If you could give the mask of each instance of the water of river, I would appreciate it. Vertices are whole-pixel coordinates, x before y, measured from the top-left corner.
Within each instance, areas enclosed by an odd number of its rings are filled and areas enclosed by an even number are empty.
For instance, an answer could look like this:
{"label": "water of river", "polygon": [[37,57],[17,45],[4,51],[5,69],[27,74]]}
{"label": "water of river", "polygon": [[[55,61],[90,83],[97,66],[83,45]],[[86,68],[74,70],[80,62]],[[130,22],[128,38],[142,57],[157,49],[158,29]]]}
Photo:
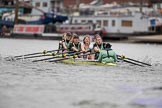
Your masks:
{"label": "water of river", "polygon": [[129,64],[124,62],[119,65],[115,67],[107,66],[75,65],[67,65],[59,63],[38,62],[34,63],[30,60],[8,61],[4,60],[4,57],[31,53],[38,52],[45,50],[50,50],[58,48],[58,41],[50,40],[44,40],[10,39],[0,39],[0,108],[67,108],[162,108],[162,45],[154,44],[111,43],[114,49],[118,54],[122,54],[126,55],[131,58],[152,64],[152,66],[141,67]]}

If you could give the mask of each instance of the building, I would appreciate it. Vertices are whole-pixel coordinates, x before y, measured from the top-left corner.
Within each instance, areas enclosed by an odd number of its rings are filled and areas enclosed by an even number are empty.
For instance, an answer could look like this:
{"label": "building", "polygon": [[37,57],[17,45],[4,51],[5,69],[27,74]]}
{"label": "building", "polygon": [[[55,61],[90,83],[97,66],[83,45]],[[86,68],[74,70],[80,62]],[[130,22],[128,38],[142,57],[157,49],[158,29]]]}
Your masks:
{"label": "building", "polygon": [[[15,11],[15,1],[13,0],[0,0],[0,17],[4,12],[8,12]],[[26,14],[31,13],[31,9],[32,10],[29,6],[27,6],[21,3],[19,3],[19,12],[23,14]],[[22,1],[25,3],[30,3],[30,1],[28,0],[19,0],[19,2],[23,2]]]}
{"label": "building", "polygon": [[153,8],[155,9],[153,10],[155,10],[162,14],[162,0],[150,0],[151,3]]}
{"label": "building", "polygon": [[[82,4],[91,4],[95,5],[99,3],[100,4],[104,4],[111,3],[115,2],[119,4],[124,4],[129,3],[129,2],[142,4],[143,3],[148,3],[149,5],[150,1],[159,1],[157,0],[18,0],[19,2],[24,1],[22,2],[32,3],[32,5],[43,10],[43,11],[47,12],[54,11],[59,12],[63,13],[61,12],[71,13],[79,9],[79,5]],[[5,6],[14,6],[15,2],[15,0],[0,0],[0,6],[4,7]],[[38,13],[38,10],[34,9],[32,12],[32,14],[41,14],[40,10]],[[29,11],[29,7],[24,5],[23,6],[27,8],[27,9],[24,10],[28,12],[24,12],[24,13],[28,13],[31,12],[31,8]],[[22,4],[20,4],[21,7]]]}
{"label": "building", "polygon": [[63,12],[64,8],[63,7],[63,0],[34,0],[33,2],[32,0],[32,5],[35,7],[37,7],[33,9],[32,12],[33,15],[39,15],[43,13],[41,12],[40,9],[44,11],[45,13],[52,12]]}
{"label": "building", "polygon": [[148,3],[151,1],[147,0],[64,0],[63,3],[64,7],[67,8],[74,7],[79,4],[84,3],[85,4],[89,4],[93,2],[93,1],[100,2],[103,4],[116,2],[116,3],[120,4],[132,2],[133,3],[142,3],[140,2],[144,3]]}

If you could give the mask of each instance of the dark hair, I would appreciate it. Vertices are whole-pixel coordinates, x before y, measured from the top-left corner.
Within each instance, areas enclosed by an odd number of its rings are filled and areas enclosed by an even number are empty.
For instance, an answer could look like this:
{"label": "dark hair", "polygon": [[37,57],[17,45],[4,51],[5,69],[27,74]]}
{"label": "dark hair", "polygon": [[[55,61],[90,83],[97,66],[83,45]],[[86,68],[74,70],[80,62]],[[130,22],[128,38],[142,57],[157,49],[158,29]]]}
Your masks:
{"label": "dark hair", "polygon": [[95,39],[100,38],[102,37],[98,34],[95,34],[94,38],[95,36]]}
{"label": "dark hair", "polygon": [[75,38],[79,39],[79,36],[77,34],[73,34],[73,39],[77,39]]}
{"label": "dark hair", "polygon": [[68,33],[67,31],[66,36],[71,36],[72,35],[69,31]]}
{"label": "dark hair", "polygon": [[111,48],[112,45],[110,43],[106,43],[104,47],[105,49],[110,48]]}

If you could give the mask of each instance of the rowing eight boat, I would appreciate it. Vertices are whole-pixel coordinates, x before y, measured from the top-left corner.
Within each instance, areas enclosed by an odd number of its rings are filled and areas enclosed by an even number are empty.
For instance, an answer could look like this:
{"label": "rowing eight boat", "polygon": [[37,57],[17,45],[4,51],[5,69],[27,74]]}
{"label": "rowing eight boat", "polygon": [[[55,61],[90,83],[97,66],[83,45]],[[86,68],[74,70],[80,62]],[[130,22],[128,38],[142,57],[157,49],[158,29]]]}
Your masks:
{"label": "rowing eight boat", "polygon": [[81,65],[91,65],[104,66],[115,66],[118,64],[114,63],[102,63],[95,60],[85,60],[80,58],[76,58],[74,59],[70,59],[62,60],[61,62],[66,64],[70,64]]}

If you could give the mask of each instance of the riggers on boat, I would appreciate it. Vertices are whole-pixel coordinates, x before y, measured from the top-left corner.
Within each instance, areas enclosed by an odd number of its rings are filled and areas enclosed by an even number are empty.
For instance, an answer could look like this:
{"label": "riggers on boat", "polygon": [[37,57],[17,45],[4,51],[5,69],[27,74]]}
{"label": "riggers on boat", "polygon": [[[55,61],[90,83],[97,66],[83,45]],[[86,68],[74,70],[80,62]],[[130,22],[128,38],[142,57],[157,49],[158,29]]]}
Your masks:
{"label": "riggers on boat", "polygon": [[81,65],[91,65],[104,66],[117,66],[117,64],[115,63],[102,63],[96,60],[87,60],[80,58],[69,58],[71,59],[62,60],[61,62],[66,64],[70,64]]}

